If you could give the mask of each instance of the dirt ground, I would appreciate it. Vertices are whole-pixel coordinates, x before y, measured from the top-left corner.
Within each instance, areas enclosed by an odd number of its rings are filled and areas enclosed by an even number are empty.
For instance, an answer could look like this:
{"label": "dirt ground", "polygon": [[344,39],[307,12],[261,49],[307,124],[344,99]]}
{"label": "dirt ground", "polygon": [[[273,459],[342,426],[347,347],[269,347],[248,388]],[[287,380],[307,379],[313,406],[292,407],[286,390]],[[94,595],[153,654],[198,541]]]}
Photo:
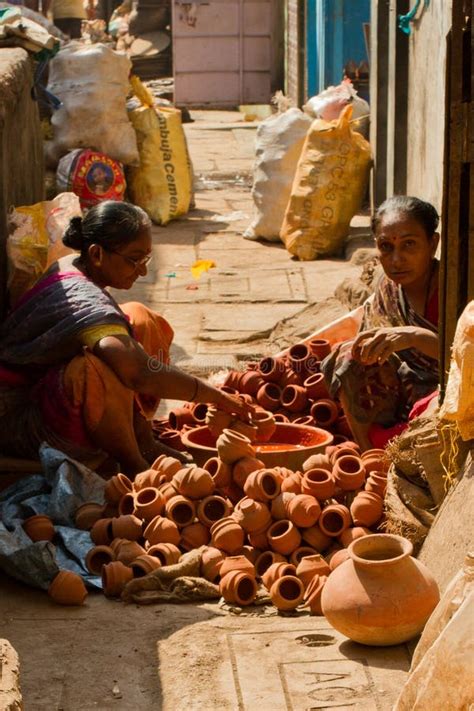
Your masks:
{"label": "dirt ground", "polygon": [[[3,576],[0,581],[0,636],[9,639],[20,655],[22,687],[26,711],[138,711],[220,711],[226,709],[245,711],[297,711],[332,708],[389,711],[410,666],[407,646],[374,650],[347,642],[321,618],[310,617],[307,613],[284,617],[258,610],[255,615],[235,615],[215,604],[140,607],[106,599],[93,593],[79,610],[55,607],[43,592],[30,589]],[[245,240],[241,234],[251,220],[252,207],[249,187],[256,125],[244,124],[240,115],[233,112],[192,112],[195,122],[185,126],[197,178],[196,211],[164,228],[155,228],[154,263],[147,277],[120,300],[140,299],[166,316],[175,330],[174,363],[203,375],[274,350],[309,333],[348,310],[334,295],[335,288],[345,279],[359,276],[362,263],[372,254],[367,217],[356,218],[347,258],[304,263],[293,261],[282,246]],[[217,267],[194,283],[189,268],[196,258],[214,259]]]}

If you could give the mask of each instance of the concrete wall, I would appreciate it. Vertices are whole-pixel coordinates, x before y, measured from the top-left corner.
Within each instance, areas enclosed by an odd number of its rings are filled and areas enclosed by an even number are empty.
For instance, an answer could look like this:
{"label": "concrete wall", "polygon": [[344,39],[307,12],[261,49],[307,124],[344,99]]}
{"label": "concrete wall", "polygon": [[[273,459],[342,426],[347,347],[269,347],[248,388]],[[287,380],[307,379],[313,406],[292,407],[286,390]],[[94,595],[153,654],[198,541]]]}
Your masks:
{"label": "concrete wall", "polygon": [[37,103],[31,99],[31,89],[33,85],[32,63],[27,52],[19,48],[2,48],[0,52],[0,317],[4,314],[6,306],[5,301],[6,269],[6,247],[7,231],[6,216],[10,206],[31,204],[42,200],[44,195],[44,172],[43,147]]}

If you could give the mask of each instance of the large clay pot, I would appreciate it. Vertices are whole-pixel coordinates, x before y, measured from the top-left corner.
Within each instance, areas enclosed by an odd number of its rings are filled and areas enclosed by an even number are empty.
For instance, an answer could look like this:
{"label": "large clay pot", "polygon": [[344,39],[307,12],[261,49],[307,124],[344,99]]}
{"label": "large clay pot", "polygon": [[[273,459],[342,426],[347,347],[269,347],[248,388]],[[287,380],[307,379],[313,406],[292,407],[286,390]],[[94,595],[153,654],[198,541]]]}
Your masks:
{"label": "large clay pot", "polygon": [[439,600],[439,592],[435,581],[428,569],[420,562],[411,557],[412,543],[400,536],[385,534],[376,534],[358,539],[349,546],[350,559],[336,568],[329,578],[322,595],[322,609],[329,623],[337,630],[351,639],[362,644],[381,646],[400,644],[411,639],[420,633]]}
{"label": "large clay pot", "polygon": [[230,502],[221,496],[211,495],[199,502],[197,509],[197,515],[199,519],[205,526],[209,527],[219,520],[230,515],[232,508]]}
{"label": "large clay pot", "polygon": [[296,569],[296,575],[303,583],[306,588],[314,577],[318,575],[329,575],[331,571],[329,566],[325,560],[321,555],[318,554],[304,557]]}
{"label": "large clay pot", "polygon": [[283,563],[287,562],[286,558],[282,555],[273,551],[263,551],[258,557],[255,564],[256,573],[258,577],[262,577],[268,568],[273,564],[282,562]]}
{"label": "large clay pot", "polygon": [[210,530],[212,538],[212,546],[218,548],[231,555],[233,555],[237,550],[243,546],[245,535],[244,529],[231,517],[227,517],[214,523]]}
{"label": "large clay pot", "polygon": [[358,526],[370,527],[379,521],[383,513],[383,499],[377,494],[372,492],[364,491],[357,494],[350,507],[350,512],[355,525]]}
{"label": "large clay pot", "polygon": [[207,545],[210,541],[211,536],[209,530],[205,525],[198,521],[191,524],[185,527],[181,530],[181,540],[180,545],[184,550],[189,551],[204,545]]}
{"label": "large clay pot", "polygon": [[310,495],[321,501],[323,501],[331,497],[334,493],[336,486],[335,482],[330,471],[322,468],[315,468],[306,471],[302,479],[301,488],[302,493]]}
{"label": "large clay pot", "polygon": [[266,442],[270,440],[276,429],[276,422],[273,413],[262,409],[256,409],[252,415],[252,422],[257,428],[257,442]]}
{"label": "large clay pot", "polygon": [[160,543],[147,547],[147,554],[156,557],[160,562],[162,566],[172,565],[178,562],[181,556],[181,552],[176,545],[169,543]]}
{"label": "large clay pot", "polygon": [[109,503],[118,505],[122,497],[128,492],[132,492],[132,482],[127,476],[122,473],[119,473],[108,480],[105,485],[104,492],[105,500]]}
{"label": "large clay pot", "polygon": [[103,515],[104,505],[92,502],[82,504],[77,510],[75,516],[75,523],[77,529],[84,530],[90,530],[96,521],[98,521]]}
{"label": "large clay pot", "polygon": [[256,396],[256,399],[259,405],[264,409],[268,411],[274,412],[281,407],[281,389],[275,382],[266,382],[259,390]]}
{"label": "large clay pot", "polygon": [[30,539],[35,542],[42,541],[52,541],[55,531],[52,520],[47,515],[34,515],[25,520],[23,524],[23,529]]}
{"label": "large clay pot", "polygon": [[208,459],[203,466],[204,469],[209,472],[214,482],[216,489],[221,490],[225,489],[230,486],[232,479],[232,468],[223,462],[217,457],[213,457]]}
{"label": "large clay pot", "polygon": [[296,608],[303,602],[304,594],[304,587],[301,581],[295,575],[286,575],[276,579],[269,591],[271,600],[274,606],[280,610],[291,610]]}
{"label": "large clay pot", "polygon": [[251,604],[255,599],[257,592],[257,585],[254,577],[245,572],[235,571],[231,571],[221,579],[219,587],[221,595],[227,603],[236,604],[242,606]]}
{"label": "large clay pot", "polygon": [[245,572],[255,577],[255,566],[250,562],[246,556],[242,555],[227,556],[222,562],[219,572],[220,576],[223,577],[228,573],[232,571],[236,571]]}
{"label": "large clay pot", "polygon": [[82,579],[78,574],[65,570],[60,570],[53,580],[48,589],[48,594],[56,603],[64,605],[82,605],[87,595],[87,591]]}
{"label": "large clay pot", "polygon": [[132,541],[136,541],[140,539],[142,535],[143,525],[141,520],[137,516],[131,515],[127,515],[121,516],[112,519],[111,525],[113,538],[124,538]]}
{"label": "large clay pot", "polygon": [[280,492],[280,485],[279,480],[275,475],[271,469],[262,469],[253,472],[248,476],[244,485],[244,491],[247,496],[257,501],[269,501],[277,496]]}
{"label": "large clay pot", "polygon": [[165,514],[167,518],[175,523],[180,528],[190,525],[193,521],[196,515],[196,510],[195,503],[190,499],[181,495],[177,495],[167,502],[165,508]]}
{"label": "large clay pot", "polygon": [[287,385],[282,392],[281,397],[281,402],[284,408],[290,412],[295,413],[299,413],[305,410],[308,400],[305,389],[304,387],[296,385]]}
{"label": "large clay pot", "polygon": [[145,539],[152,545],[159,543],[171,543],[175,545],[178,545],[180,541],[180,534],[178,528],[174,522],[161,516],[156,516],[147,526],[145,529],[144,534]]}
{"label": "large clay pot", "polygon": [[92,540],[94,544],[99,545],[109,545],[113,539],[112,526],[112,518],[103,518],[95,522],[91,529],[90,534]]}
{"label": "large clay pot", "polygon": [[232,516],[247,533],[250,533],[265,530],[271,525],[271,515],[267,505],[263,502],[256,501],[247,497],[243,497],[235,506],[234,511]]}
{"label": "large clay pot", "polygon": [[263,574],[261,577],[264,585],[269,590],[277,579],[284,576],[296,576],[296,568],[293,564],[286,562],[277,562],[271,564]]}
{"label": "large clay pot", "polygon": [[331,399],[322,399],[314,402],[310,411],[312,417],[313,417],[317,427],[326,428],[330,427],[337,419],[339,413],[337,405]]}
{"label": "large clay pot", "polygon": [[307,528],[316,524],[321,512],[321,508],[317,500],[312,496],[304,494],[294,495],[288,505],[288,514],[287,518],[295,524],[295,526],[302,528]]}
{"label": "large clay pot", "polygon": [[214,492],[215,486],[214,481],[210,473],[204,469],[194,466],[181,469],[175,474],[172,480],[173,487],[182,495],[191,499],[200,499],[210,495]]}
{"label": "large clay pot", "polygon": [[133,579],[133,572],[131,568],[118,561],[114,561],[114,562],[104,565],[102,569],[102,585],[105,595],[109,597],[114,597],[119,596],[128,582]]}
{"label": "large clay pot", "polygon": [[207,580],[214,583],[218,582],[220,578],[220,569],[226,555],[223,552],[216,548],[209,546],[203,553],[201,559],[201,575]]}
{"label": "large clay pot", "polygon": [[351,515],[349,509],[345,506],[341,504],[332,504],[323,508],[319,521],[319,525],[321,529],[327,536],[334,537],[340,536],[344,530],[350,526],[351,522]]}
{"label": "large clay pot", "polygon": [[287,555],[293,552],[301,544],[301,536],[298,530],[291,521],[286,520],[274,522],[267,532],[267,536],[270,548],[274,551],[283,555]]}
{"label": "large clay pot", "polygon": [[251,444],[250,439],[245,436],[230,429],[224,429],[222,433],[218,438],[216,444],[219,458],[225,463],[231,465],[244,457],[255,457],[255,451]]}
{"label": "large clay pot", "polygon": [[243,489],[248,476],[255,471],[266,468],[265,467],[264,463],[260,460],[254,457],[244,457],[236,462],[235,463],[232,468],[232,476],[233,480],[241,490]]}
{"label": "large clay pot", "polygon": [[282,358],[264,357],[258,364],[258,374],[267,382],[279,383],[286,369],[286,365],[284,359]]}
{"label": "large clay pot", "polygon": [[362,487],[365,481],[366,472],[362,461],[359,457],[352,455],[344,455],[336,459],[333,470],[333,477],[340,488],[344,491],[354,491]]}

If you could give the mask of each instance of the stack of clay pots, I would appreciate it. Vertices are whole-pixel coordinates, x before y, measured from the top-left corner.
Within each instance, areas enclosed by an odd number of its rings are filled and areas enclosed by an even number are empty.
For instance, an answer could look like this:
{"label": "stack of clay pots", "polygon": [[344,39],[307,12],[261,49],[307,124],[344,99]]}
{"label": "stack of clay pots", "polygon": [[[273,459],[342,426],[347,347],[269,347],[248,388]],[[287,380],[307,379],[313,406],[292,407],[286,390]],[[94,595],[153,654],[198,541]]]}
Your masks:
{"label": "stack of clay pots", "polygon": [[203,403],[184,403],[182,407],[178,407],[170,411],[168,418],[156,419],[153,422],[153,429],[158,439],[164,444],[177,451],[184,451],[185,447],[182,442],[181,435],[187,430],[204,425],[205,423],[208,406]]}

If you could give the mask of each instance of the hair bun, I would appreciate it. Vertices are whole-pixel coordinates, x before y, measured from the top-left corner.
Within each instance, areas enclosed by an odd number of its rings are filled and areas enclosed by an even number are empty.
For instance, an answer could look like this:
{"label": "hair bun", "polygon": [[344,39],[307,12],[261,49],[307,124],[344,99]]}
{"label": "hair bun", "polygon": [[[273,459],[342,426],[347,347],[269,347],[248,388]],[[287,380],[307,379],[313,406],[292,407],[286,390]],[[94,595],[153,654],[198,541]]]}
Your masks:
{"label": "hair bun", "polygon": [[62,239],[64,245],[72,249],[80,251],[84,248],[84,240],[82,226],[83,218],[80,216],[76,216],[71,219]]}

